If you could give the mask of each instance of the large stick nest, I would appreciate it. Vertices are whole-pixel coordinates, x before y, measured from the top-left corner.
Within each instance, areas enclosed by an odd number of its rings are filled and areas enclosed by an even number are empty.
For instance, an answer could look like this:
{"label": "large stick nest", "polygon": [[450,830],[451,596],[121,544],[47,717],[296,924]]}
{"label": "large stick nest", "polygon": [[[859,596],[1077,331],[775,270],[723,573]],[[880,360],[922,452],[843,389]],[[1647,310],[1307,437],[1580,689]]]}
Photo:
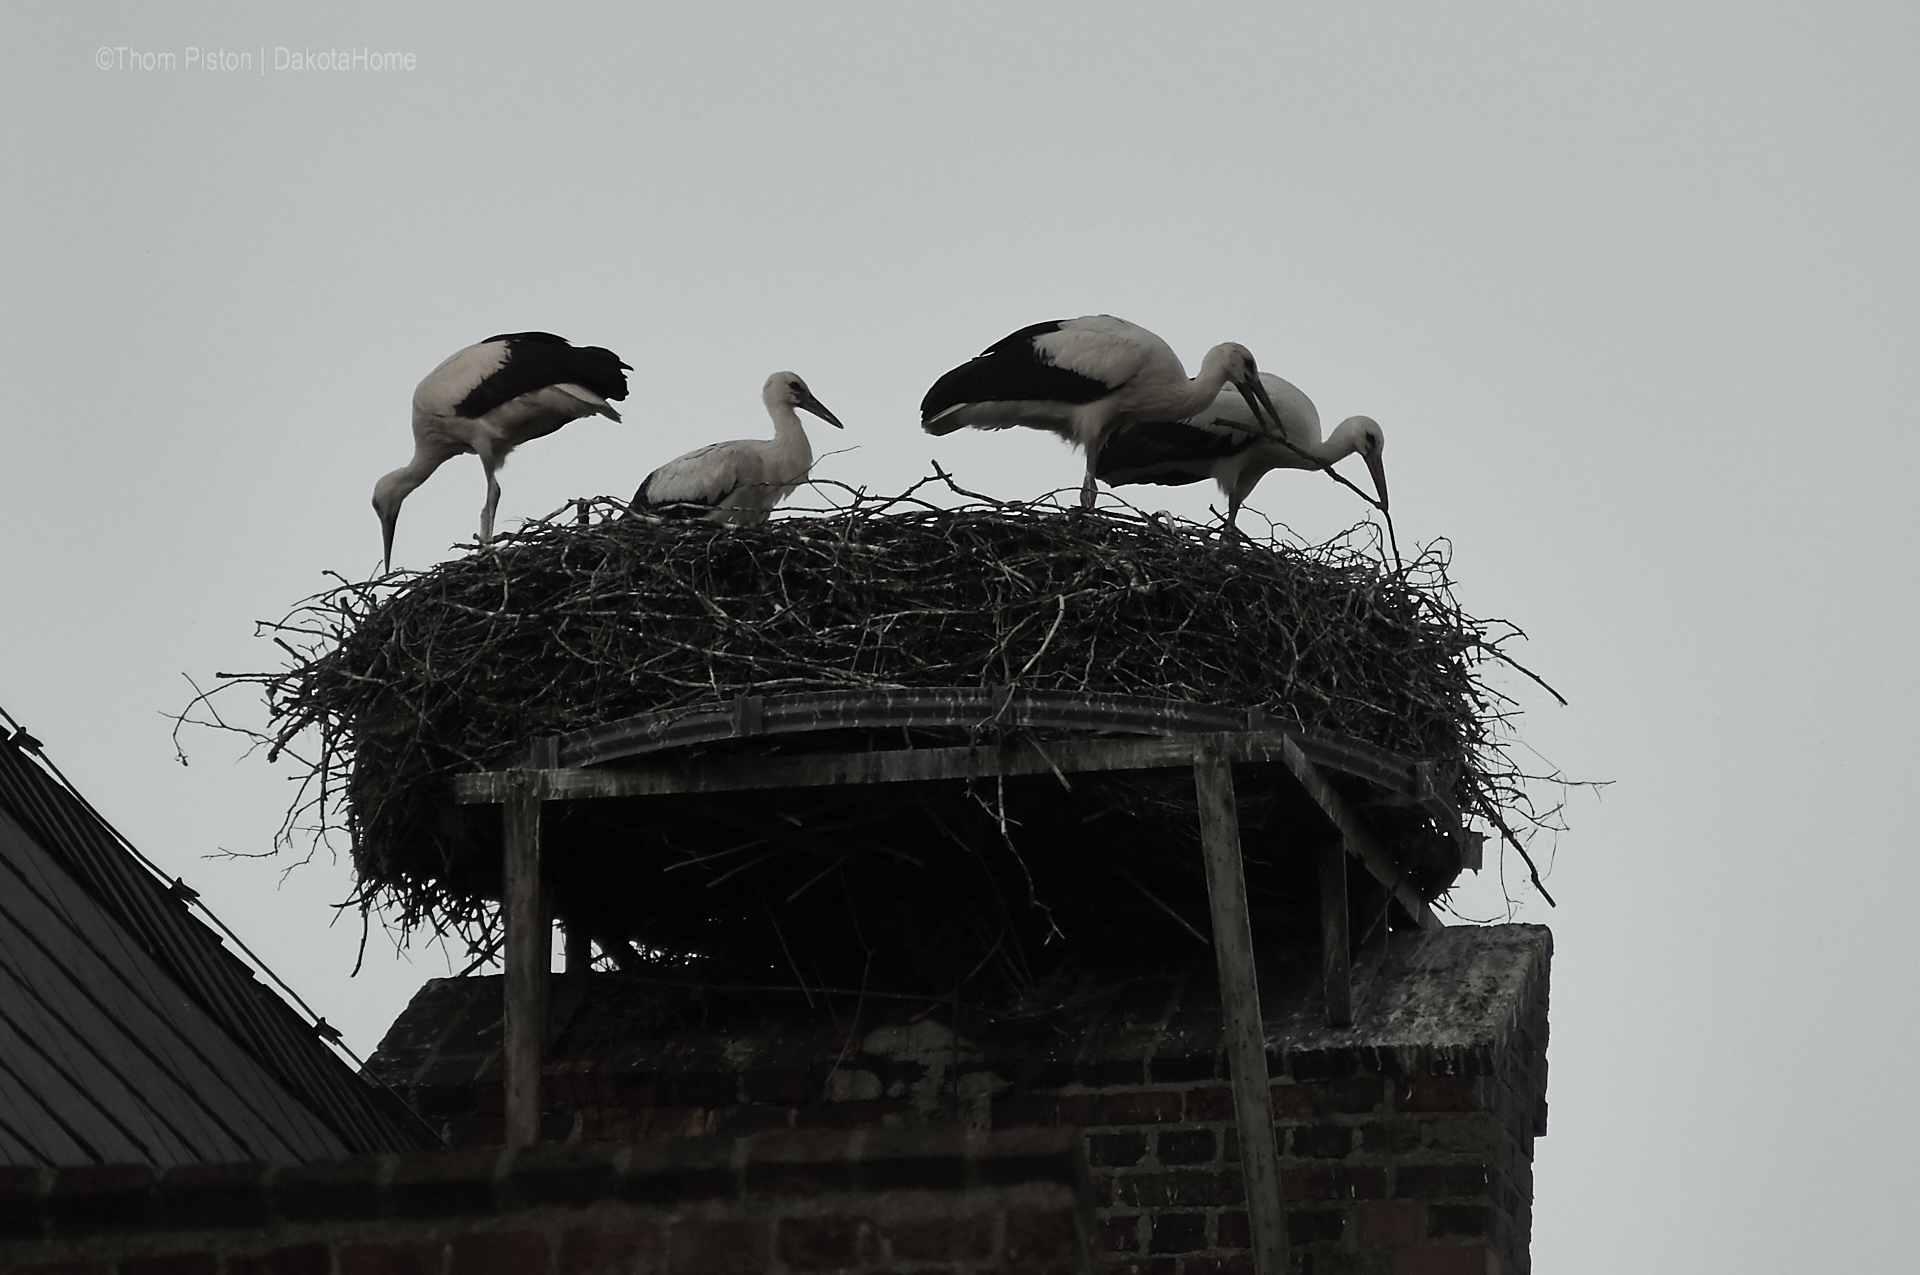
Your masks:
{"label": "large stick nest", "polygon": [[[1118,693],[1252,707],[1431,763],[1463,814],[1505,827],[1531,821],[1524,776],[1501,747],[1510,704],[1478,676],[1512,630],[1470,619],[1454,602],[1442,553],[1391,569],[1362,529],[1322,545],[1227,537],[1169,519],[1029,506],[937,508],[908,496],[742,528],[628,517],[612,503],[587,504],[419,575],[337,586],[269,628],[293,659],[279,672],[239,676],[265,689],[276,752],[299,753],[313,773],[288,827],[349,832],[363,904],[484,946],[497,932],[499,809],[454,805],[451,777],[517,760],[531,738],[652,711],[711,705],[740,693],[971,686]],[[929,787],[588,803],[549,816],[547,857],[556,910],[623,965],[666,962],[710,980],[950,990],[977,977],[1030,985],[1040,952],[1140,946],[1155,934],[1184,945],[1207,928],[1188,777],[1021,781],[937,794]],[[1278,868],[1262,876],[1259,836],[1297,817],[1281,794],[1252,785],[1241,794],[1256,915],[1278,924],[1310,913],[1311,880]],[[1430,897],[1449,885],[1460,864],[1442,853],[1414,868]],[[1439,837],[1405,810],[1388,813],[1409,845]]]}

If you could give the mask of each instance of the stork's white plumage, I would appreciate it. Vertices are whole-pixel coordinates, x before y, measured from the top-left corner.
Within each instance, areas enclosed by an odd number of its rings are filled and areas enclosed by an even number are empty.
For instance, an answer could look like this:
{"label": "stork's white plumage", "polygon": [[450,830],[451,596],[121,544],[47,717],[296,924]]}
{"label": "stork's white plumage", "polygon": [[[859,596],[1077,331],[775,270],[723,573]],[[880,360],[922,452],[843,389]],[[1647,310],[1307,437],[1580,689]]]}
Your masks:
{"label": "stork's white plumage", "polygon": [[573,346],[561,337],[540,331],[491,336],[448,357],[422,380],[414,393],[412,419],[415,452],[409,464],[380,478],[373,493],[373,506],[381,521],[387,570],[391,570],[391,552],[400,504],[444,462],[464,452],[478,454],[486,474],[487,497],[481,516],[480,541],[490,542],[500,489],[495,473],[515,446],[554,432],[571,421],[590,414],[622,419],[608,401],[626,398],[628,365],[606,348]]}
{"label": "stork's white plumage", "polygon": [[636,491],[631,509],[662,516],[697,517],[739,526],[765,521],[773,509],[809,475],[814,453],[795,409],[804,409],[837,428],[845,427],[812,393],[802,379],[792,372],[776,372],[765,381],[762,398],[776,430],[772,440],[736,440],[708,445],[668,462],[651,473]]}
{"label": "stork's white plumage", "polygon": [[1263,373],[1260,378],[1282,424],[1281,439],[1263,436],[1240,394],[1223,390],[1208,410],[1183,421],[1145,421],[1124,425],[1112,433],[1096,462],[1097,476],[1111,486],[1134,484],[1180,485],[1214,478],[1228,502],[1227,524],[1232,526],[1242,503],[1264,475],[1275,468],[1325,469],[1349,455],[1360,454],[1371,472],[1381,510],[1387,509],[1388,495],[1383,460],[1384,434],[1378,423],[1366,416],[1347,417],[1323,442],[1317,409],[1306,395],[1280,377]]}
{"label": "stork's white plumage", "polygon": [[938,379],[922,401],[922,426],[927,432],[941,436],[963,427],[996,429],[1019,425],[1053,431],[1084,451],[1088,460],[1082,492],[1082,505],[1094,504],[1095,461],[1112,430],[1135,421],[1181,421],[1208,408],[1225,385],[1232,384],[1263,431],[1277,434],[1282,427],[1260,381],[1252,354],[1234,342],[1216,346],[1205,355],[1198,377],[1190,379],[1168,343],[1140,326],[1105,314],[1033,325],[1011,334]]}

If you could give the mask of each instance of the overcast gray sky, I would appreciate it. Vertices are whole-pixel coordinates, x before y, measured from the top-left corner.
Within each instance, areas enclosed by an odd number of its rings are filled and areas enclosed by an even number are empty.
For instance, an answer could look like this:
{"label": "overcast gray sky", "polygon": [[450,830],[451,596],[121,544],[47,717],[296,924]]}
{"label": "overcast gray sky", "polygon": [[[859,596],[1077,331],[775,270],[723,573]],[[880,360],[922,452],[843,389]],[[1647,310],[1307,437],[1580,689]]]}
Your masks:
{"label": "overcast gray sky", "polygon": [[[1112,311],[1160,332],[1194,368],[1209,345],[1235,339],[1314,398],[1328,422],[1363,412],[1382,422],[1401,541],[1451,540],[1464,604],[1527,628],[1526,659],[1572,699],[1565,710],[1527,693],[1524,738],[1555,766],[1614,786],[1572,802],[1550,879],[1557,911],[1521,889],[1519,918],[1555,928],[1550,1135],[1538,1145],[1535,1260],[1543,1272],[1910,1270],[1915,1135],[1916,863],[1905,802],[1915,767],[1913,398],[1918,10],[1909,4],[1905,3],[585,5],[512,6],[11,4],[0,29],[0,337],[10,393],[0,461],[0,700],[138,846],[192,884],[363,1053],[444,956],[379,944],[349,982],[360,927],[329,912],[350,887],[345,863],[225,862],[207,855],[267,849],[289,793],[287,774],[204,734],[181,769],[168,736],[192,677],[274,664],[251,623],[379,560],[371,484],[407,458],[410,390],[447,353],[493,332],[541,328],[618,350],[635,368],[625,425],[586,420],[517,454],[504,472],[503,526],[589,493],[628,494],[651,467],[703,441],[765,432],[758,387],[771,370],[795,369],[848,426],[820,476],[896,491],[940,461],[972,487],[1015,498],[1078,482],[1076,458],[1042,435],[923,436],[915,407],[933,377],[1012,329],[1042,319]],[[457,460],[408,501],[395,565],[425,568],[473,535],[483,488],[477,463]],[[1318,538],[1356,517],[1353,498],[1314,475],[1276,474],[1250,506]],[[411,54],[413,70],[292,70],[293,52]],[[1198,517],[1210,493],[1195,487],[1142,499]],[[1499,908],[1491,872],[1460,899],[1477,916]]]}

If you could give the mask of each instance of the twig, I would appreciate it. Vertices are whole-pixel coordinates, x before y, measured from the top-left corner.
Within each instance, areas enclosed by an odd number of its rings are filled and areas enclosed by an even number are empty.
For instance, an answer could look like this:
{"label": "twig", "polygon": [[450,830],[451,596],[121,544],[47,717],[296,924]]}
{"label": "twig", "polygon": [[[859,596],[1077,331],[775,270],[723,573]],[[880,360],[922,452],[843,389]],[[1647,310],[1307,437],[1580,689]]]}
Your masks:
{"label": "twig", "polygon": [[1107,865],[1112,871],[1156,906],[1203,945],[1212,948],[1211,940],[1202,934],[1176,911],[1148,889],[1140,882],[1116,863],[1109,861]]}
{"label": "twig", "polygon": [[1533,885],[1552,907],[1557,907],[1557,903],[1545,887],[1537,867],[1528,852],[1496,810],[1483,809],[1481,813],[1500,831],[1504,838],[1521,856],[1528,866]]}

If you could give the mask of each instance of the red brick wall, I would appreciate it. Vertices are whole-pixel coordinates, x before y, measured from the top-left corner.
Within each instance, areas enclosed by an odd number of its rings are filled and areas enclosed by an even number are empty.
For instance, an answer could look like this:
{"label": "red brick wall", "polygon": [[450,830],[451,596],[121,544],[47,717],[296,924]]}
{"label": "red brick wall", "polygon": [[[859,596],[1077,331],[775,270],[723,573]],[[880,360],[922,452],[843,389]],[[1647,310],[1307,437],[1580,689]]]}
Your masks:
{"label": "red brick wall", "polygon": [[1079,1139],[1062,1131],[985,1136],[949,1129],[764,1134],[753,1138],[700,1138],[631,1146],[609,1143],[549,1144],[511,1155],[494,1148],[357,1159],[290,1169],[258,1164],[193,1166],[156,1172],[143,1166],[93,1166],[70,1170],[0,1169],[0,1270],[20,1275],[704,1275],[927,1270],[1016,1275],[1092,1275],[1097,1242]]}

